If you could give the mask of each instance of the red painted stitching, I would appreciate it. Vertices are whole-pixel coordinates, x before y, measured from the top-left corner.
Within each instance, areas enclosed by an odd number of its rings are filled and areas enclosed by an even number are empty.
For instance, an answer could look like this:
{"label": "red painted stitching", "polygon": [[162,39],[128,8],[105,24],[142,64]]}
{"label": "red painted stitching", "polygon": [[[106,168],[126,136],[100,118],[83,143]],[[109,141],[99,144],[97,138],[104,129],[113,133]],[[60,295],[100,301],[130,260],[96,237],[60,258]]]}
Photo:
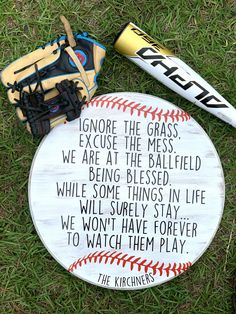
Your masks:
{"label": "red painted stitching", "polygon": [[69,266],[68,271],[71,272],[75,271],[78,267],[82,267],[83,265],[88,263],[111,264],[115,263],[124,267],[129,263],[130,271],[134,270],[134,266],[137,266],[139,272],[140,271],[144,270],[145,273],[152,271],[154,276],[158,272],[160,277],[165,273],[168,278],[172,272],[175,276],[187,270],[192,264],[191,262],[183,263],[176,264],[176,263],[166,265],[162,262],[159,266],[159,262],[153,263],[152,260],[148,262],[147,259],[143,259],[142,261],[140,257],[128,256],[128,254],[122,252],[112,251],[96,251],[89,254],[79,259]]}
{"label": "red painted stitching", "polygon": [[132,117],[135,111],[139,117],[143,114],[144,117],[151,116],[152,120],[156,120],[161,121],[162,117],[165,122],[171,121],[172,122],[187,121],[191,118],[189,114],[182,110],[178,109],[166,110],[155,108],[154,110],[152,106],[145,105],[132,101],[126,100],[122,98],[118,98],[117,96],[109,96],[103,95],[105,96],[98,96],[94,98],[89,102],[85,104],[82,108],[92,106],[100,107],[104,107],[114,109],[116,106],[118,110],[122,110],[124,113],[128,108]]}

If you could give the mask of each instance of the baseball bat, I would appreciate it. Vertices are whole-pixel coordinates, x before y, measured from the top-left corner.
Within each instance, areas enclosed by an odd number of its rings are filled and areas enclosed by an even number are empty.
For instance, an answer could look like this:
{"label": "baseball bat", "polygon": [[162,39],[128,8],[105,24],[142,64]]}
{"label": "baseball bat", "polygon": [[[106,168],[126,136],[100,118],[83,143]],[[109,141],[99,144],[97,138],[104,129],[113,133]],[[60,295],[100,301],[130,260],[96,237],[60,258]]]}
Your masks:
{"label": "baseball bat", "polygon": [[152,38],[144,32],[133,23],[128,23],[118,35],[115,40],[114,47],[117,51],[132,61],[162,83],[194,104],[211,113],[236,128],[236,109],[226,100],[208,83],[197,73],[183,61],[178,58],[169,50],[157,41]]}

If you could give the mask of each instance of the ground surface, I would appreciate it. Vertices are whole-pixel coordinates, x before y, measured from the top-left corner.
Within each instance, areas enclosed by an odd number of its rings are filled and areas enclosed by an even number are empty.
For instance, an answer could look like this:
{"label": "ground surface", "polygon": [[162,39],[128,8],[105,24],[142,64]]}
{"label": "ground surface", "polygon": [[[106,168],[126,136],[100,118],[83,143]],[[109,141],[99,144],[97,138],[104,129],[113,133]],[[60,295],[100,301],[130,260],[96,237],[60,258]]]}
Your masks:
{"label": "ground surface", "polygon": [[51,257],[37,236],[30,217],[27,196],[27,182],[32,159],[40,141],[32,139],[17,119],[13,107],[8,104],[4,87],[0,87],[0,223],[0,313],[7,313],[205,313],[233,313],[236,257],[233,232],[236,205],[236,154],[235,129],[192,105],[157,82],[147,74],[113,50],[112,43],[121,25],[131,20],[153,37],[157,38],[186,61],[205,78],[226,98],[235,105],[236,101],[235,94],[235,21],[236,7],[234,1],[212,0],[147,1],[141,0],[134,1],[98,0],[87,1],[45,0],[30,1],[22,0],[1,0],[0,5],[0,68],[63,32],[63,28],[59,21],[59,15],[63,13],[69,19],[74,30],[88,31],[95,38],[107,47],[107,57],[99,82],[98,94],[119,91],[129,91],[149,93],[166,99],[186,110],[202,125],[212,140],[220,156],[225,173],[226,195],[225,209],[222,222],[215,238],[208,250],[190,270],[174,280],[158,287],[134,292],[112,291],[95,287],[71,276]]}

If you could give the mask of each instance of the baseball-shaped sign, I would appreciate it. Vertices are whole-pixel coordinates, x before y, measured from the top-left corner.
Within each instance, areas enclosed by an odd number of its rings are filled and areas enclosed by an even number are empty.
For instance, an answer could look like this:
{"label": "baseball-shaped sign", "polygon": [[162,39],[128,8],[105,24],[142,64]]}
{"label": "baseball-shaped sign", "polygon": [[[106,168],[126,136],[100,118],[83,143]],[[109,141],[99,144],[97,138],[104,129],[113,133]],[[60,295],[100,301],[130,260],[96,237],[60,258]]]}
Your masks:
{"label": "baseball-shaped sign", "polygon": [[159,98],[144,94],[123,92],[104,95],[96,97],[84,107],[80,118],[64,125],[57,126],[42,142],[36,153],[32,166],[29,182],[29,198],[30,208],[35,227],[44,245],[55,259],[70,273],[86,281],[99,286],[115,289],[140,289],[163,283],[186,271],[204,252],[210,244],[219,226],[224,206],[224,179],[221,164],[215,148],[205,132],[187,113],[170,103]]}

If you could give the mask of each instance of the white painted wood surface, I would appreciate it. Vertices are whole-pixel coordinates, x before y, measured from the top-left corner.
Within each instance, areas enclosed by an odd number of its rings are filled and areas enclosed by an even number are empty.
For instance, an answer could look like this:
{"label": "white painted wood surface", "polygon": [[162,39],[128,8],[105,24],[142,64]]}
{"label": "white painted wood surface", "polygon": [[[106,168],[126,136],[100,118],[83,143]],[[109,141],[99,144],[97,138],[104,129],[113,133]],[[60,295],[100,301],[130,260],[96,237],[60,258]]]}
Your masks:
{"label": "white painted wood surface", "polygon": [[84,110],[80,118],[72,122],[56,127],[42,142],[36,153],[32,166],[29,182],[29,201],[32,218],[36,229],[43,243],[53,257],[66,269],[83,280],[103,287],[115,289],[139,289],[149,287],[166,282],[185,271],[203,254],[210,244],[219,226],[224,206],[224,179],[221,164],[215,148],[205,132],[189,115],[170,103],[159,98],[148,95],[135,93],[114,93],[96,97]]}

